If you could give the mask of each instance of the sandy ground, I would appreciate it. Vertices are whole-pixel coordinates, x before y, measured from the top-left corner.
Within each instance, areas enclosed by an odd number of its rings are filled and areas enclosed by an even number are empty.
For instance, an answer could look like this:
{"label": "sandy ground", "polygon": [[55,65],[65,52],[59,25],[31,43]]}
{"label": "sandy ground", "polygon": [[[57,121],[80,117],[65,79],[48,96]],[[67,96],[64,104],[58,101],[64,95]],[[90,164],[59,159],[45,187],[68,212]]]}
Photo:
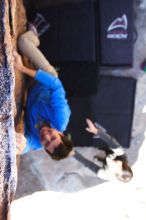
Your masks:
{"label": "sandy ground", "polygon": [[[104,220],[110,219],[127,220],[142,220],[146,219],[146,175],[144,169],[146,166],[145,154],[146,156],[146,104],[146,73],[140,71],[139,66],[140,63],[146,55],[146,50],[142,50],[146,47],[146,24],[145,20],[146,14],[146,0],[142,1],[135,1],[137,9],[135,25],[136,25],[138,32],[138,38],[135,44],[134,53],[134,66],[128,71],[127,69],[124,73],[130,76],[132,75],[138,78],[135,105],[133,125],[130,148],[126,150],[134,173],[134,177],[131,182],[125,184],[115,180],[107,182],[100,180],[89,169],[84,167],[73,158],[68,158],[59,162],[53,161],[42,151],[29,153],[21,158],[16,199],[12,204],[11,210],[12,220],[34,220],[50,219],[54,220],[91,219],[93,220],[98,218]],[[88,148],[77,148],[83,155],[92,158],[96,153],[96,148]],[[122,70],[118,70],[113,74],[121,74]]]}

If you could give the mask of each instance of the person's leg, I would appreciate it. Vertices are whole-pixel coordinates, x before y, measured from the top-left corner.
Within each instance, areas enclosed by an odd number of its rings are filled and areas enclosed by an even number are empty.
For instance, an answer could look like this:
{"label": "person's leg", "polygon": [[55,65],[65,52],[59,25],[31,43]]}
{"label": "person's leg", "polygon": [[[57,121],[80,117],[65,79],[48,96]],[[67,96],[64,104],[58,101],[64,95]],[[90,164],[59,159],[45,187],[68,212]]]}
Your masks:
{"label": "person's leg", "polygon": [[18,40],[18,47],[22,54],[27,57],[37,70],[38,68],[42,69],[47,72],[55,76],[59,76],[58,75],[55,69],[48,61],[42,53],[37,47],[39,46],[40,42],[37,36],[37,35],[34,34],[33,31],[27,31],[27,32],[21,35]]}

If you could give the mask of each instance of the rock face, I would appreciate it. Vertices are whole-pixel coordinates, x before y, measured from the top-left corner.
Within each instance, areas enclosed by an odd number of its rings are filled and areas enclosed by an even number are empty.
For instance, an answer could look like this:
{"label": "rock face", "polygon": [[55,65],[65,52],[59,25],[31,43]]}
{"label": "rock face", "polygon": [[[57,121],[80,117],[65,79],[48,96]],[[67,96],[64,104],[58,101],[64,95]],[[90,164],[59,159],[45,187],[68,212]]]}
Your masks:
{"label": "rock face", "polygon": [[[6,220],[10,219],[9,211],[10,205],[15,193],[16,187],[16,168],[15,143],[14,120],[14,105],[15,107],[14,95],[15,77],[13,64],[12,61],[12,52],[15,46],[16,42],[16,36],[20,33],[21,29],[16,22],[20,19],[16,19],[20,11],[17,7],[22,5],[22,1],[18,0],[4,0],[0,2],[0,95],[1,93],[0,100],[0,220]],[[24,27],[23,21],[20,27]],[[16,95],[18,90],[16,88]],[[22,92],[19,90],[19,94]]]}
{"label": "rock face", "polygon": [[[14,90],[16,105],[17,109],[17,113],[15,119],[15,127],[17,132],[23,132],[23,128],[22,113],[25,96],[25,89],[24,91],[25,85],[25,79],[23,75],[18,71],[16,71],[15,74],[15,92]],[[26,19],[25,10],[23,4],[23,0],[15,0],[16,3],[15,8],[13,6],[14,16],[14,22],[15,32],[15,36],[13,39],[13,47],[16,48],[17,43],[16,41],[18,36],[25,31],[26,27]]]}
{"label": "rock face", "polygon": [[10,203],[14,195],[16,186],[16,176],[15,153],[14,130],[14,124],[13,119],[14,113],[13,108],[14,104],[14,98],[13,94],[14,88],[14,72],[13,68],[11,64],[12,50],[12,45],[13,25],[11,22],[11,18],[12,14],[11,13],[10,2],[6,1],[1,1],[0,6],[1,10],[0,15],[0,31],[1,29],[0,36],[0,92],[1,96],[0,101],[0,142],[1,140],[0,147],[0,168],[1,166],[0,175],[0,219],[3,220],[9,219],[9,209]]}

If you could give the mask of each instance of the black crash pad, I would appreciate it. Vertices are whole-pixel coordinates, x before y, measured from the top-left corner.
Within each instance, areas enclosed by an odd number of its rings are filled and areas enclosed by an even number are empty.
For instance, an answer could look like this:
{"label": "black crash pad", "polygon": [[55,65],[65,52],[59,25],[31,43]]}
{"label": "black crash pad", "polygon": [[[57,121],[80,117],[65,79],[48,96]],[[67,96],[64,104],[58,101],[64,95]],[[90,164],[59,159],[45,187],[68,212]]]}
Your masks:
{"label": "black crash pad", "polygon": [[95,2],[87,0],[82,2],[66,4],[54,7],[49,7],[38,10],[39,13],[43,14],[50,24],[49,30],[40,38],[41,42],[40,48],[43,52],[49,61],[55,61],[59,62],[64,61],[83,61],[92,62],[96,61],[96,48],[95,44],[96,40],[95,29]]}
{"label": "black crash pad", "polygon": [[[119,77],[104,76],[100,76],[98,83],[97,93],[92,95],[81,97],[70,97],[69,102],[72,112],[70,121],[67,132],[71,133],[73,141],[76,146],[92,146],[96,145],[107,146],[101,140],[97,139],[92,139],[90,134],[85,130],[86,125],[85,118],[90,118],[94,121],[96,121],[106,128],[108,132],[118,140],[120,144],[122,144],[125,148],[129,147],[131,133],[132,121],[133,117],[134,103],[136,83],[135,79]],[[89,82],[89,87],[92,86]]]}
{"label": "black crash pad", "polygon": [[96,94],[97,93],[98,83],[98,67],[97,63],[91,62],[60,62],[62,63],[57,63],[53,64],[58,68],[59,77],[61,80],[63,84],[66,91],[67,97],[71,97],[69,96],[76,97],[84,97],[90,95]]}
{"label": "black crash pad", "polygon": [[98,12],[100,19],[99,18],[100,24],[99,23],[100,43],[100,63],[101,65],[105,65],[120,66],[127,65],[131,66],[133,61],[133,1],[131,0],[99,0],[99,8]]}

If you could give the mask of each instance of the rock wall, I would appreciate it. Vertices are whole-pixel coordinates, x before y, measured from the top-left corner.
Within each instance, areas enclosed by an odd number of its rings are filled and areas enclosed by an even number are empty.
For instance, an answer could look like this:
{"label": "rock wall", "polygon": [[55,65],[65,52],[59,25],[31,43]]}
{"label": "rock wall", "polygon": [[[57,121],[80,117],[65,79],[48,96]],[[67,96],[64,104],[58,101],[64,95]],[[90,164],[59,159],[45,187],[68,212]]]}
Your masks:
{"label": "rock wall", "polygon": [[[15,104],[14,93],[15,79],[15,75],[12,58],[12,54],[13,50],[16,46],[16,40],[17,36],[24,28],[24,22],[21,22],[26,19],[19,20],[19,15],[22,18],[21,12],[24,11],[21,0],[1,0],[0,3],[0,220],[10,220],[10,215],[9,211],[11,202],[14,197],[15,193],[17,180],[16,175],[16,157],[15,140],[14,117],[14,108]],[[16,76],[17,82],[16,80],[16,85],[19,80],[19,86],[17,86],[15,92],[18,99],[18,92],[21,93],[22,82],[23,80],[19,77],[17,72]],[[18,25],[20,21],[21,25]]]}
{"label": "rock wall", "polygon": [[[23,121],[23,115],[22,117],[23,112],[23,108],[25,100],[25,80],[24,75],[23,75],[18,71],[16,71],[15,74],[15,90],[14,95],[15,93],[15,98],[17,110],[17,112],[15,116],[15,128],[17,132],[23,132],[24,128]],[[23,4],[23,0],[15,0],[16,2],[16,6],[14,9],[13,7],[14,15],[13,14],[14,19],[15,35],[13,41],[13,47],[17,49],[17,43],[16,41],[18,36],[26,30],[26,17],[25,10]]]}

